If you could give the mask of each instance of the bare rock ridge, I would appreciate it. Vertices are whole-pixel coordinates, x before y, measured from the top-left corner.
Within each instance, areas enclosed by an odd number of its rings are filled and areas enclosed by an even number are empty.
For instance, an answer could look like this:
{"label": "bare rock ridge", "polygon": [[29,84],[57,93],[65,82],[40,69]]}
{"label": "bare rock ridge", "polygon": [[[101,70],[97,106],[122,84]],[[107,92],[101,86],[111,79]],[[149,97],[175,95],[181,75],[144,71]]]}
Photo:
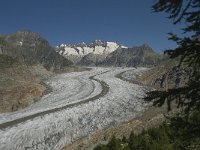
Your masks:
{"label": "bare rock ridge", "polygon": [[86,43],[74,44],[62,44],[58,46],[57,45],[56,51],[61,55],[62,55],[72,61],[77,65],[84,66],[126,66],[130,67],[134,66],[154,66],[161,62],[163,58],[160,54],[156,53],[151,47],[146,44],[137,47],[129,48],[118,43],[114,42],[110,42],[98,40],[95,41],[87,44]]}
{"label": "bare rock ridge", "polygon": [[61,69],[67,66],[69,66],[73,64],[73,63],[62,56],[61,56],[55,52],[54,48],[49,45],[48,41],[47,41],[39,35],[37,33],[29,31],[18,31],[18,32],[11,34],[1,36],[0,39],[1,54],[7,55],[17,59],[20,62],[30,65],[40,64],[46,68],[48,70]]}

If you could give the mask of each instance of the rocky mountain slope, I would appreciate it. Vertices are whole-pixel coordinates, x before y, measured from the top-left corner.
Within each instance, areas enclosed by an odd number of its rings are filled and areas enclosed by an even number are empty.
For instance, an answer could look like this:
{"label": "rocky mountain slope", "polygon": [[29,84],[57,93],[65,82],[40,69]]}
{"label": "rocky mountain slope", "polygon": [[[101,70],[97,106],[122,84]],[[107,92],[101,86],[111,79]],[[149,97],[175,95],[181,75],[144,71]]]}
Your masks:
{"label": "rocky mountain slope", "polygon": [[10,56],[17,59],[19,61],[26,64],[30,65],[34,65],[39,64],[43,65],[46,69],[51,70],[61,69],[67,66],[73,65],[72,64],[72,62],[55,52],[54,48],[52,48],[46,40],[36,33],[28,31],[20,31],[12,34],[6,35],[0,37],[0,48],[1,46],[0,54],[2,54]]}
{"label": "rocky mountain slope", "polygon": [[65,68],[71,66],[72,62],[55,52],[54,48],[51,47],[46,40],[41,37],[36,33],[28,31],[20,31],[15,33],[7,35],[0,36],[0,113],[7,112],[16,111],[20,109],[24,108],[30,105],[39,99],[43,95],[47,88],[43,83],[41,83],[43,79],[45,79],[54,73],[50,71],[58,71],[65,70]]}
{"label": "rocky mountain slope", "polygon": [[99,65],[110,66],[117,66],[136,67],[141,66],[150,67],[154,66],[158,64],[163,60],[163,56],[162,55],[157,53],[150,47],[146,44],[143,44],[143,45],[136,47],[124,49],[118,49],[107,56],[106,59]]}
{"label": "rocky mountain slope", "polygon": [[0,54],[0,113],[10,112],[18,110],[26,107],[35,102],[39,98],[43,95],[43,93],[46,89],[46,87],[40,83],[42,79],[46,78],[52,74],[52,73],[48,71],[41,65],[28,66],[19,62],[15,59],[9,56]]}
{"label": "rocky mountain slope", "polygon": [[158,90],[166,90],[174,88],[182,87],[186,85],[192,73],[191,68],[187,68],[183,66],[179,68],[178,65],[178,60],[176,59],[167,59],[157,66],[152,68],[146,72],[141,76],[138,76],[137,80],[143,84],[154,88]]}

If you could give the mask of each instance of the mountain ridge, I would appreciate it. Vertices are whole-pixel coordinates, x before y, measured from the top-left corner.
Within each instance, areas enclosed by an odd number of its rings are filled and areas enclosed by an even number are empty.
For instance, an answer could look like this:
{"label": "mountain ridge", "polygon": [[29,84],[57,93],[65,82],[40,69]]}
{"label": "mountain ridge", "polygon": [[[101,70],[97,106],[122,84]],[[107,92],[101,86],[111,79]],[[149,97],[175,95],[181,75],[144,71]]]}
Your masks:
{"label": "mountain ridge", "polygon": [[129,48],[120,44],[116,42],[112,42],[97,40],[93,41],[95,42],[89,43],[84,43],[72,44],[62,44],[58,46],[57,47],[56,51],[61,55],[62,55],[75,63],[76,65],[81,66],[126,66],[130,67],[141,66],[153,66],[158,64],[162,59],[162,55],[156,52],[147,44],[143,44],[139,46],[135,46],[131,48]]}
{"label": "mountain ridge", "polygon": [[58,46],[57,46],[56,50],[59,54],[65,56],[63,57],[67,58],[73,62],[76,63],[80,61],[82,57],[83,57],[89,54],[90,53],[97,55],[102,55],[105,57],[109,54],[115,50],[119,48],[125,48],[127,47],[120,44],[117,42],[103,41],[99,40],[95,40],[94,42],[89,43],[81,42],[83,43],[73,44],[61,44]]}
{"label": "mountain ridge", "polygon": [[154,51],[149,45],[145,44],[144,44],[140,46],[136,46],[132,48],[122,49],[118,49],[112,53],[107,56],[105,60],[100,64],[102,65],[110,66],[127,67],[152,67],[158,65],[163,59],[163,55],[160,54]]}
{"label": "mountain ridge", "polygon": [[73,63],[62,56],[61,56],[55,52],[54,48],[49,45],[48,41],[43,38],[38,34],[34,32],[28,31],[19,31],[14,33],[1,36],[0,39],[0,46],[1,48],[0,53],[3,54],[10,56],[17,59],[19,61],[25,63],[29,65],[40,64],[44,66],[47,70],[58,70],[68,66],[71,66]]}

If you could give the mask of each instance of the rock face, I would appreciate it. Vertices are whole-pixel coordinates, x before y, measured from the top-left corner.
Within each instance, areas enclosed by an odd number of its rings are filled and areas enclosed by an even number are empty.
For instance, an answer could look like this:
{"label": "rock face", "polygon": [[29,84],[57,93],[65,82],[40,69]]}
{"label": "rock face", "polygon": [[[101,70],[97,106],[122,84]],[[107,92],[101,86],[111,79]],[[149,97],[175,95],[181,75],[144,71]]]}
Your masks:
{"label": "rock face", "polygon": [[19,61],[24,63],[34,65],[32,64],[39,64],[43,65],[46,69],[50,70],[51,69],[60,69],[67,66],[72,65],[72,62],[61,56],[55,52],[54,48],[52,48],[46,40],[41,37],[36,33],[28,31],[20,31],[15,33],[7,35],[1,36],[0,44],[1,46],[1,53],[12,57],[17,59]]}
{"label": "rock face", "polygon": [[94,42],[86,44],[87,43],[75,44],[62,44],[58,46],[56,51],[61,55],[62,55],[75,63],[79,64],[80,65],[87,65],[92,66],[97,64],[103,60],[101,59],[105,59],[107,55],[108,55],[117,49],[122,48],[128,48],[115,42],[110,42],[98,40],[95,40]]}

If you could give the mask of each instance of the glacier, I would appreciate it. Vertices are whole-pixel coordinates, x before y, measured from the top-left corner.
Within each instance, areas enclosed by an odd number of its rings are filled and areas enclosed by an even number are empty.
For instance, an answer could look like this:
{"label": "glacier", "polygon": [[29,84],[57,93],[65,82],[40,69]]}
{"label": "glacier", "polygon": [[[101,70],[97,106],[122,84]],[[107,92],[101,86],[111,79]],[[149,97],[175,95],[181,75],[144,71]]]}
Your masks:
{"label": "glacier", "polygon": [[[143,98],[146,94],[147,91],[145,87],[127,82],[115,77],[119,73],[125,72],[127,77],[129,73],[132,76],[140,74],[144,72],[145,68],[93,68],[89,71],[67,73],[56,75],[45,82],[52,88],[52,92],[42,97],[41,100],[27,108],[16,112],[0,114],[0,150],[22,150],[20,149],[33,150],[41,149],[50,150],[60,150],[64,145],[69,144],[77,140],[94,132],[96,132],[142,115],[148,104],[144,102]],[[108,93],[102,94],[104,86],[108,86]],[[106,85],[102,86],[104,82]]]}

